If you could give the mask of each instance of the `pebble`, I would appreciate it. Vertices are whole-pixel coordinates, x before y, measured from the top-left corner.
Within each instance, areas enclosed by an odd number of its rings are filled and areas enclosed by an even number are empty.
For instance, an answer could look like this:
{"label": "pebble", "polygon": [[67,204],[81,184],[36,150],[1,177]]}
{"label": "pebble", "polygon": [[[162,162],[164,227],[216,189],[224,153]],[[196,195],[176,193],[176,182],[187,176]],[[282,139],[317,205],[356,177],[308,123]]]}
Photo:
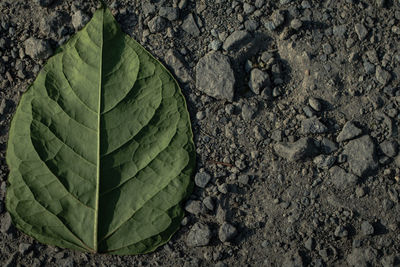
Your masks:
{"label": "pebble", "polygon": [[243,120],[248,121],[252,120],[254,117],[257,110],[258,109],[254,106],[248,104],[244,104],[242,107],[242,111],[241,113]]}
{"label": "pebble", "polygon": [[342,130],[339,134],[336,139],[337,142],[341,142],[349,140],[361,135],[362,131],[362,130],[357,127],[352,121],[348,121],[344,126]]}
{"label": "pebble", "polygon": [[195,184],[199,187],[203,188],[207,185],[211,178],[211,176],[206,172],[200,172],[195,175]]}
{"label": "pebble", "polygon": [[246,3],[244,3],[243,6],[243,12],[247,15],[248,15],[254,12],[255,11],[255,7],[253,5]]}
{"label": "pebble", "polygon": [[374,234],[374,229],[373,225],[372,225],[367,221],[363,221],[361,224],[361,233],[365,236],[369,236]]}
{"label": "pebble", "polygon": [[220,227],[218,232],[218,236],[221,242],[224,242],[232,240],[237,234],[237,229],[232,225],[226,222],[224,222]]}
{"label": "pebble", "polygon": [[394,141],[385,140],[385,141],[380,144],[379,146],[381,150],[386,156],[390,157],[394,157],[397,155],[398,151],[398,143]]}
{"label": "pebble", "polygon": [[301,125],[301,130],[303,134],[319,134],[324,133],[328,131],[328,129],[322,122],[321,123],[317,117],[313,117],[311,118],[310,118],[302,120]]}
{"label": "pebble", "polygon": [[214,40],[210,42],[209,47],[212,50],[216,51],[220,49],[222,45],[222,42],[219,40]]}
{"label": "pebble", "polygon": [[165,59],[166,64],[172,69],[173,73],[178,79],[180,81],[184,83],[189,83],[192,79],[192,77],[190,76],[188,68],[186,63],[180,53],[174,50],[170,49],[167,53]]}
{"label": "pebble", "polygon": [[301,28],[303,24],[301,20],[296,18],[297,19],[294,19],[291,21],[290,26],[292,29],[297,30]]}
{"label": "pebble", "polygon": [[32,245],[28,243],[22,243],[19,245],[19,249],[18,249],[21,254],[24,255],[28,253],[32,247]]}
{"label": "pebble", "polygon": [[3,98],[0,103],[0,115],[3,115],[6,110],[7,106],[7,103],[5,99]]}
{"label": "pebble", "polygon": [[364,40],[368,33],[368,31],[366,27],[362,24],[361,23],[357,23],[356,25],[355,23],[354,29],[355,27],[355,31],[360,41]]}
{"label": "pebble", "polygon": [[284,23],[285,19],[283,12],[279,10],[276,10],[271,16],[271,20],[267,22],[265,26],[268,30],[273,31],[275,30]]}
{"label": "pebble", "polygon": [[212,233],[208,225],[201,222],[197,222],[190,230],[187,236],[186,243],[189,247],[197,247],[204,246],[208,245],[212,237]]}
{"label": "pebble", "polygon": [[329,169],[335,162],[336,161],[336,157],[328,155],[320,155],[316,157],[315,157],[313,161],[317,166],[318,168],[325,169]]}
{"label": "pebble", "polygon": [[208,210],[213,211],[215,207],[213,199],[211,196],[208,196],[203,199],[203,204]]}
{"label": "pebble", "polygon": [[29,39],[25,40],[24,44],[25,48],[25,53],[33,59],[37,59],[38,60],[42,59],[46,59],[52,55],[53,53],[52,49],[48,41],[43,40],[35,38],[36,37],[30,37]]}
{"label": "pebble", "polygon": [[310,237],[304,242],[304,244],[305,248],[310,251],[314,250],[315,245],[315,241],[314,238]]}
{"label": "pebble", "polygon": [[242,46],[251,39],[251,34],[248,32],[244,30],[236,30],[226,38],[223,44],[223,49],[227,51],[237,48],[239,48]]}
{"label": "pebble", "polygon": [[309,137],[304,137],[306,138],[302,138],[297,141],[293,143],[278,143],[274,145],[274,150],[276,154],[290,161],[297,161],[314,155],[318,153],[315,143],[314,139],[313,139]]}
{"label": "pebble", "polygon": [[185,210],[190,213],[196,215],[196,216],[204,212],[204,207],[201,201],[197,200],[188,200],[185,206]]}
{"label": "pebble", "polygon": [[348,232],[344,226],[340,225],[338,226],[337,226],[335,230],[334,235],[341,238],[346,237],[348,236]]}
{"label": "pebble", "polygon": [[9,233],[9,232],[12,228],[12,220],[10,215],[7,211],[4,215],[5,216],[1,219],[0,230],[1,233],[5,234]]}
{"label": "pebble", "polygon": [[391,78],[391,74],[387,71],[381,67],[377,65],[375,75],[377,81],[383,86],[384,86],[388,84]]}
{"label": "pebble", "polygon": [[159,16],[155,16],[155,17],[148,21],[148,27],[151,33],[155,33],[160,32],[164,30],[166,26],[166,21],[163,17]]}
{"label": "pebble", "polygon": [[72,24],[76,31],[77,31],[83,28],[86,23],[88,23],[90,19],[90,17],[86,14],[80,10],[77,10],[72,16],[71,20]]}
{"label": "pebble", "polygon": [[159,12],[159,14],[160,16],[165,18],[170,21],[174,21],[178,19],[179,17],[179,10],[178,8],[170,7],[160,7]]}
{"label": "pebble", "polygon": [[308,101],[309,104],[311,108],[312,108],[316,111],[318,112],[321,111],[322,107],[321,102],[317,99],[313,97],[310,97]]}
{"label": "pebble", "polygon": [[221,53],[217,51],[216,52],[212,51],[200,59],[196,66],[196,88],[201,91],[214,98],[224,100],[233,101],[234,93],[235,76],[231,66],[229,58]]}
{"label": "pebble", "polygon": [[252,32],[256,31],[259,26],[259,24],[256,20],[252,19],[249,19],[244,22],[245,29],[250,32]]}
{"label": "pebble", "polygon": [[343,154],[347,155],[347,160],[349,164],[349,168],[351,172],[361,177],[365,176],[376,170],[378,168],[378,164],[375,153],[375,146],[370,136],[366,135],[357,139],[349,141],[349,142],[344,148]]}
{"label": "pebble", "polygon": [[345,190],[349,188],[354,187],[357,183],[358,181],[358,177],[350,173],[348,173],[343,169],[342,168],[337,166],[333,166],[333,167],[329,169],[329,171],[332,183],[339,189],[341,190]]}
{"label": "pebble", "polygon": [[251,70],[249,83],[248,84],[253,93],[258,94],[256,95],[260,94],[260,91],[266,86],[270,85],[270,78],[268,73],[261,70],[257,68],[255,68]]}
{"label": "pebble", "polygon": [[198,26],[196,22],[192,13],[190,13],[184,20],[181,26],[184,31],[195,37],[201,36],[200,35],[200,31]]}
{"label": "pebble", "polygon": [[338,150],[338,147],[336,143],[329,139],[325,137],[321,140],[320,146],[321,144],[321,148],[324,154],[330,154]]}

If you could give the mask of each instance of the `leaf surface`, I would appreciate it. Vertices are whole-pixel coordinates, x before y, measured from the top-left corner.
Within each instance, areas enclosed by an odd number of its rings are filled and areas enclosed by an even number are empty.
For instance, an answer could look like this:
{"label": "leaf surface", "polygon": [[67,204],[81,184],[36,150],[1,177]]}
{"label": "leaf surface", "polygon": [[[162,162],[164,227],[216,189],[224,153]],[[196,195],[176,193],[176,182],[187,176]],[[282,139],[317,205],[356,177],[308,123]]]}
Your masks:
{"label": "leaf surface", "polygon": [[14,222],[19,229],[44,243],[85,251],[116,254],[136,254],[149,252],[168,241],[179,226],[183,215],[179,204],[190,192],[193,186],[190,177],[194,167],[194,148],[189,117],[184,99],[176,82],[170,73],[140,45],[122,32],[108,9],[103,8],[96,11],[90,22],[64,45],[46,64],[35,81],[22,97],[12,122],[7,152],[7,160],[10,170],[6,204]]}

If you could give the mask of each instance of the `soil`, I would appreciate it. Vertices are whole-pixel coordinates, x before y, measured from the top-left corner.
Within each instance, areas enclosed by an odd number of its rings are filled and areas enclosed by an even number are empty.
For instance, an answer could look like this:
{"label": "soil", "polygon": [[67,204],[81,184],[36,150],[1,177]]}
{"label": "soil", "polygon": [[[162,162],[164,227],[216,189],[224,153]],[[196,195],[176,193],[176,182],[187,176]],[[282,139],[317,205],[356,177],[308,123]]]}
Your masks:
{"label": "soil", "polygon": [[[32,49],[45,49],[46,55],[70,38],[92,15],[100,3],[93,0],[44,1],[0,0],[0,262],[5,266],[400,266],[400,158],[398,154],[400,106],[399,76],[400,72],[400,2],[396,0],[232,0],[183,0],[105,1],[126,33],[139,42],[169,68],[179,81],[190,112],[197,154],[196,186],[187,204],[182,203],[187,212],[180,229],[167,244],[150,254],[135,256],[117,256],[83,253],[41,244],[13,228],[4,205],[8,171],[5,158],[10,123],[22,93],[26,91],[45,63],[45,56],[33,59]],[[210,82],[210,88],[199,88],[195,80],[208,78],[196,72],[196,66],[201,59],[214,50],[226,57],[234,74],[234,86],[228,89],[226,83]],[[25,41],[32,37],[45,41],[46,45],[38,41],[28,48]],[[230,75],[230,69],[216,68],[221,76]],[[233,90],[233,97],[222,90]],[[203,63],[212,65],[206,57]]]}

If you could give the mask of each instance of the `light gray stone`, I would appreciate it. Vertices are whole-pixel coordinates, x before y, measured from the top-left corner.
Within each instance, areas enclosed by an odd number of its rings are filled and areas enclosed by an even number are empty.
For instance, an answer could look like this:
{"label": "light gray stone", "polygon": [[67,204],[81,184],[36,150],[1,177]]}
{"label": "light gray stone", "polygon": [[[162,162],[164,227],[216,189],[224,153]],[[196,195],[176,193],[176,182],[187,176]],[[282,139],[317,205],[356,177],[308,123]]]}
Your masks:
{"label": "light gray stone", "polygon": [[226,222],[224,222],[220,227],[218,233],[219,238],[221,242],[224,242],[232,240],[237,234],[237,228],[232,225]]}
{"label": "light gray stone", "polygon": [[380,84],[384,86],[388,84],[391,78],[391,74],[387,71],[381,67],[379,66],[376,67],[375,75],[376,79]]}
{"label": "light gray stone", "polygon": [[155,16],[155,17],[148,21],[148,27],[150,31],[150,32],[155,33],[160,32],[164,30],[166,26],[166,22],[164,18],[160,16]]}
{"label": "light gray stone", "polygon": [[336,186],[335,187],[341,190],[345,190],[350,187],[354,187],[357,183],[358,181],[358,177],[350,173],[348,173],[343,169],[337,166],[333,166],[333,167],[329,169],[329,171],[332,183]]}
{"label": "light gray stone", "polygon": [[378,168],[378,164],[375,153],[375,146],[372,140],[367,134],[357,139],[350,141],[344,148],[343,154],[347,156],[347,160],[349,164],[350,171],[355,174],[361,177],[365,176],[376,170]]}
{"label": "light gray stone", "polygon": [[303,159],[307,157],[310,157],[318,153],[318,151],[316,147],[314,139],[307,137],[306,138],[302,138],[297,141],[293,143],[278,143],[274,145],[274,149],[275,153],[281,157],[285,158],[290,161],[297,161]]}
{"label": "light gray stone", "polygon": [[195,175],[195,184],[199,187],[203,188],[207,185],[211,178],[211,176],[206,172],[200,172]]}
{"label": "light gray stone", "polygon": [[234,91],[235,77],[228,57],[217,51],[217,52],[212,51],[201,58],[196,66],[196,85],[197,89],[217,99],[232,101],[234,96]]}
{"label": "light gray stone", "polygon": [[72,16],[71,20],[72,24],[76,31],[80,30],[81,29],[88,23],[90,19],[88,15],[87,15],[83,12],[81,10],[77,10]]}
{"label": "light gray stone", "polygon": [[303,134],[319,134],[327,132],[328,128],[321,122],[319,120],[317,117],[314,117],[310,118],[302,120],[301,125],[301,129]]}
{"label": "light gray stone", "polygon": [[243,30],[237,30],[235,31],[227,37],[223,44],[223,49],[227,51],[229,50],[243,46],[246,42],[250,40],[251,36],[252,35],[248,32]]}
{"label": "light gray stone", "polygon": [[193,14],[189,14],[184,20],[181,26],[184,31],[190,34],[195,37],[197,37],[200,35],[200,31],[196,22],[194,18]]}
{"label": "light gray stone", "polygon": [[33,59],[46,59],[52,55],[53,53],[52,49],[50,45],[47,41],[38,39],[34,37],[31,37],[24,42],[25,48],[25,53]]}
{"label": "light gray stone", "polygon": [[354,29],[355,27],[355,31],[360,41],[364,40],[368,33],[368,31],[366,27],[361,23],[357,23],[356,25],[355,23]]}
{"label": "light gray stone", "polygon": [[344,126],[342,130],[339,134],[336,139],[337,142],[341,142],[349,140],[361,135],[362,131],[362,130],[357,127],[352,121],[348,121]]}
{"label": "light gray stone", "polygon": [[205,224],[200,222],[197,222],[191,229],[189,232],[187,236],[186,243],[189,247],[197,247],[204,246],[208,245],[212,237],[212,233],[208,225]]}
{"label": "light gray stone", "polygon": [[255,68],[251,70],[249,83],[248,84],[251,90],[256,94],[260,94],[260,91],[266,86],[270,85],[270,78],[267,72],[265,72],[257,68]]}
{"label": "light gray stone", "polygon": [[186,63],[183,58],[178,52],[171,49],[167,52],[165,59],[166,64],[170,67],[173,73],[180,82],[186,83],[192,80],[192,77],[191,77]]}

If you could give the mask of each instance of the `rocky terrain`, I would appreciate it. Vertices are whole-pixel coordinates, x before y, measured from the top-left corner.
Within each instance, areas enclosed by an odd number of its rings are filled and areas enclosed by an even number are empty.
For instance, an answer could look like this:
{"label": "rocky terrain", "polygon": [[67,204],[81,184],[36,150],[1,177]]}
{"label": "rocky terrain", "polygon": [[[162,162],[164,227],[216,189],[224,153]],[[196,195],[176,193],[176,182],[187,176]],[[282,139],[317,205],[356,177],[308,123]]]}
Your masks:
{"label": "rocky terrain", "polygon": [[181,228],[166,245],[147,255],[135,256],[94,255],[43,245],[15,229],[4,205],[8,171],[5,156],[10,122],[22,93],[28,89],[48,57],[86,23],[99,5],[99,1],[67,0],[0,0],[0,262],[5,266],[383,266],[400,266],[400,157],[398,153],[400,108],[400,0],[180,0],[106,1],[124,30],[169,67],[180,83],[190,112],[197,151],[197,170],[193,178],[196,186],[190,199],[184,205],[186,212]]}

